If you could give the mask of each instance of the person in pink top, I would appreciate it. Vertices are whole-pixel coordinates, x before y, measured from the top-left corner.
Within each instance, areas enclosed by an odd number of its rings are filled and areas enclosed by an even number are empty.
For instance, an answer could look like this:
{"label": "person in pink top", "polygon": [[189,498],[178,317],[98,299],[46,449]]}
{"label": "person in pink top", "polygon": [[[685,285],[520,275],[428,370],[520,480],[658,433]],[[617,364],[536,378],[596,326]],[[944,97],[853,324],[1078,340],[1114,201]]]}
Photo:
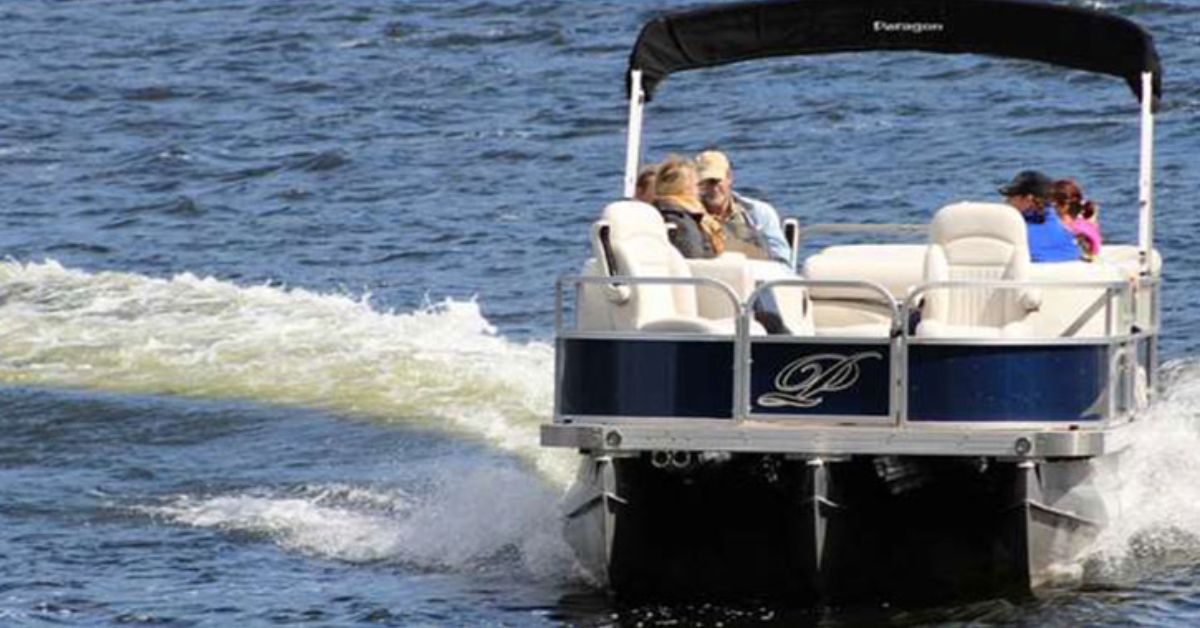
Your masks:
{"label": "person in pink top", "polygon": [[1081,188],[1075,181],[1068,179],[1054,181],[1051,189],[1050,200],[1056,210],[1061,222],[1071,233],[1075,235],[1083,253],[1084,259],[1091,262],[1098,257],[1102,243],[1102,238],[1098,221],[1099,206],[1094,202],[1084,198]]}

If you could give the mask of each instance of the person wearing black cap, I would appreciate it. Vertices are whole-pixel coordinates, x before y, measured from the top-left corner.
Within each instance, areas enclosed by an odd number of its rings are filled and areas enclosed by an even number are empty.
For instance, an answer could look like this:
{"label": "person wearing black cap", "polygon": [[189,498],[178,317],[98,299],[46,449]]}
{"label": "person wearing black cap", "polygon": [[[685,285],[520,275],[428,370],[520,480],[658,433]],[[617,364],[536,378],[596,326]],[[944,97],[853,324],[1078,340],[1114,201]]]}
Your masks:
{"label": "person wearing black cap", "polygon": [[1081,254],[1076,239],[1062,223],[1048,201],[1053,182],[1047,175],[1034,170],[1020,171],[1008,184],[998,188],[1009,204],[1020,211],[1026,223],[1031,262],[1064,262],[1081,260]]}

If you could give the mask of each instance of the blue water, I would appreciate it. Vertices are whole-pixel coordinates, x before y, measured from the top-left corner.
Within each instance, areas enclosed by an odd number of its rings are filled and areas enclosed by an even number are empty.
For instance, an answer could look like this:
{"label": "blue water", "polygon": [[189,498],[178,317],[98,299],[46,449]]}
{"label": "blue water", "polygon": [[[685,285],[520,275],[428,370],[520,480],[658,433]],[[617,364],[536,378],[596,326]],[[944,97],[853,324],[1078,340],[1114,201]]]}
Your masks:
{"label": "blue water", "polygon": [[[634,2],[252,2],[248,0],[67,2],[32,1],[0,5],[0,288],[0,624],[170,623],[213,626],[284,623],[419,625],[619,625],[852,623],[1195,624],[1200,611],[1200,463],[1190,462],[1200,444],[1200,282],[1194,201],[1200,194],[1200,76],[1191,61],[1200,39],[1200,6],[1189,0],[1076,2],[1132,17],[1154,33],[1167,71],[1157,147],[1158,247],[1166,258],[1163,349],[1171,367],[1168,389],[1120,489],[1119,524],[1091,559],[1084,587],[1030,602],[992,601],[920,611],[845,609],[798,615],[756,606],[622,608],[613,604],[577,571],[558,531],[558,499],[571,475],[571,454],[539,450],[536,429],[551,411],[553,277],[575,272],[588,253],[587,226],[620,190],[626,108],[621,74],[638,27],[656,11]],[[1138,108],[1122,81],[1012,60],[916,54],[851,54],[740,65],[670,77],[646,112],[647,156],[719,146],[734,157],[738,185],[806,222],[923,221],[950,200],[994,198],[995,187],[1026,166],[1077,179],[1099,203],[1107,241],[1133,241],[1136,227]]]}

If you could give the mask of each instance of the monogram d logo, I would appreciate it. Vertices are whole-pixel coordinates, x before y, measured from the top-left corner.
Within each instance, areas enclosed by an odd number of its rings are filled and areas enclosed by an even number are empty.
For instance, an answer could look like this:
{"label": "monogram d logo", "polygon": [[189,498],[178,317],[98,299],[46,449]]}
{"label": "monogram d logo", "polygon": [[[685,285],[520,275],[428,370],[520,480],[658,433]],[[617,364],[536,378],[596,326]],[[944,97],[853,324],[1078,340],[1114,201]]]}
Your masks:
{"label": "monogram d logo", "polygon": [[849,355],[833,354],[816,354],[793,361],[778,373],[774,381],[775,391],[758,396],[757,404],[764,407],[784,407],[813,408],[824,402],[822,395],[842,391],[852,387],[860,378],[859,362],[868,359],[882,359],[882,353],[873,351]]}

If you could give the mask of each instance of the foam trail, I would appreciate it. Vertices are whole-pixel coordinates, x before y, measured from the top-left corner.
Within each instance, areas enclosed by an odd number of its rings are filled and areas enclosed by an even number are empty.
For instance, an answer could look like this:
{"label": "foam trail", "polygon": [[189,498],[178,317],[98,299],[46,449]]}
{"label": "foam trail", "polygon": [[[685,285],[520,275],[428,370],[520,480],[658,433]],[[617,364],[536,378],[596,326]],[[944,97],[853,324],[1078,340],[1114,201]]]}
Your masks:
{"label": "foam trail", "polygon": [[560,580],[573,576],[574,560],[561,535],[556,491],[517,469],[464,469],[439,475],[435,488],[421,498],[395,488],[368,488],[340,485],[305,486],[282,494],[277,491],[255,491],[211,497],[180,496],[140,510],[175,523],[262,535],[288,549],[321,557],[353,562],[397,561],[434,569],[494,569],[508,573],[514,560],[525,573],[538,578]]}
{"label": "foam trail", "polygon": [[536,426],[551,414],[553,349],[544,343],[513,343],[497,335],[474,302],[448,301],[403,315],[372,310],[368,300],[267,286],[247,287],[185,273],[166,280],[119,272],[92,273],[64,268],[56,262],[28,263],[0,262],[0,383],[83,387],[124,392],[243,399],[334,410],[343,413],[453,428],[482,437],[533,462],[545,477],[565,488],[574,471],[574,453],[541,450]]}
{"label": "foam trail", "polygon": [[1161,566],[1200,560],[1200,361],[1184,360],[1164,366],[1164,394],[1132,429],[1133,445],[1101,469],[1098,479],[1100,491],[1106,498],[1110,521],[1098,540],[1088,566],[1087,579],[1094,584],[1131,581]]}

